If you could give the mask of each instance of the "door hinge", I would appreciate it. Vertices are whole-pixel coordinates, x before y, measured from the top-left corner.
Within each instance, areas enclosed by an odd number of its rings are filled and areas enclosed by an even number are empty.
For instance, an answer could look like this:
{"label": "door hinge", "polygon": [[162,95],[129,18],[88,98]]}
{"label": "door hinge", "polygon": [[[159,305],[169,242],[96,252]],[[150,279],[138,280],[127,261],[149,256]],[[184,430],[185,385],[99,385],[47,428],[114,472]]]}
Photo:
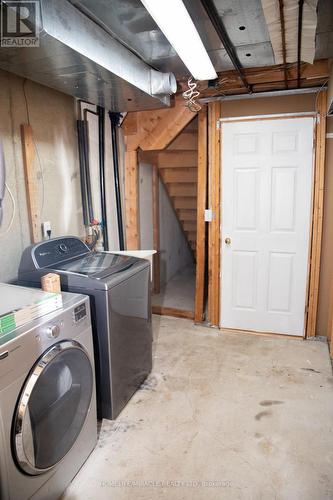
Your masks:
{"label": "door hinge", "polygon": [[221,122],[219,118],[216,123],[216,129],[219,130],[221,129]]}

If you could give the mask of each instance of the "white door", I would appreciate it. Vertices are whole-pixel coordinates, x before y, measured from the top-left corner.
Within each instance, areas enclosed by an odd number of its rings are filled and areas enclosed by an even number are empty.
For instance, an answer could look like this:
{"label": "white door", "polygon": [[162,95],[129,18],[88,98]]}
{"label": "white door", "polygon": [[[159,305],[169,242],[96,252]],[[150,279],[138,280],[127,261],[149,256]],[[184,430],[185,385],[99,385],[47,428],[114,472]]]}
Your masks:
{"label": "white door", "polygon": [[221,267],[222,271],[220,325],[225,328],[249,330],[304,336],[308,272],[313,168],[313,118],[302,118],[280,119],[240,122],[225,122],[222,127],[222,202],[221,206],[222,238]]}

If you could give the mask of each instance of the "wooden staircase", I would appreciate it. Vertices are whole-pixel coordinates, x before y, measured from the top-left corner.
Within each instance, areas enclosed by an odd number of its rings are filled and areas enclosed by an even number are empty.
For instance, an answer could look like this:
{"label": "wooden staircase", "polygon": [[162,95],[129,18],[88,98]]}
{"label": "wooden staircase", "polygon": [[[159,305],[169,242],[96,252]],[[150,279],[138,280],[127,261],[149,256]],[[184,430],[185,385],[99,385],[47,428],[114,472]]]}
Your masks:
{"label": "wooden staircase", "polygon": [[159,169],[160,176],[165,186],[189,245],[194,255],[196,250],[197,189],[198,135],[197,116],[168,147],[157,155],[157,162]]}

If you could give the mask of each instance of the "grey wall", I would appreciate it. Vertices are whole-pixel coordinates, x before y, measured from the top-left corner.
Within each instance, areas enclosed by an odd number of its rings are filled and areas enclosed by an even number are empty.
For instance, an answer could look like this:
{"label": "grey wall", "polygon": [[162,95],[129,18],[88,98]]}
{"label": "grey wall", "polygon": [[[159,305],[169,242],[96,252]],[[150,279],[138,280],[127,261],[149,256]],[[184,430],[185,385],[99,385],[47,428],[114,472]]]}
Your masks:
{"label": "grey wall", "polygon": [[193,258],[182,230],[180,226],[172,205],[164,186],[160,181],[160,230],[161,272],[161,285],[166,283],[175,275],[180,271],[188,266],[193,266]]}
{"label": "grey wall", "polygon": [[[193,259],[186,240],[181,228],[163,183],[160,180],[159,193],[160,217],[160,266],[161,286],[167,283],[173,276],[186,267],[193,265]],[[151,165],[141,163],[139,167],[139,198],[140,220],[140,235],[141,249],[154,249],[153,244],[152,190],[152,169]]]}
{"label": "grey wall", "polygon": [[[36,159],[35,164],[37,179],[40,216],[41,221],[51,221],[53,236],[67,235],[71,234],[81,236],[85,235],[82,223],[82,213],[76,131],[74,98],[27,80],[25,86],[30,118],[40,162]],[[22,250],[30,243],[30,237],[27,210],[20,130],[20,125],[27,122],[27,108],[23,91],[24,79],[0,70],[0,135],[3,141],[6,164],[7,182],[14,196],[16,207],[15,219],[10,232],[6,232],[13,210],[12,204],[7,191],[4,200],[4,219],[0,231],[0,282],[15,279]]]}

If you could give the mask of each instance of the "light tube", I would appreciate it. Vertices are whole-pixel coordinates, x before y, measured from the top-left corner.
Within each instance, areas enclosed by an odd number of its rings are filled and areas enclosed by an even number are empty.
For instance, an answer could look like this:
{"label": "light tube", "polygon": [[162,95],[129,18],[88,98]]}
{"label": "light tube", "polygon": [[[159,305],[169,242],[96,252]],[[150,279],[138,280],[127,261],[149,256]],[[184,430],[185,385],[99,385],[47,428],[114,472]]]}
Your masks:
{"label": "light tube", "polygon": [[194,78],[198,80],[209,80],[217,78],[216,72],[194,24],[182,0],[140,0],[164,34]]}

